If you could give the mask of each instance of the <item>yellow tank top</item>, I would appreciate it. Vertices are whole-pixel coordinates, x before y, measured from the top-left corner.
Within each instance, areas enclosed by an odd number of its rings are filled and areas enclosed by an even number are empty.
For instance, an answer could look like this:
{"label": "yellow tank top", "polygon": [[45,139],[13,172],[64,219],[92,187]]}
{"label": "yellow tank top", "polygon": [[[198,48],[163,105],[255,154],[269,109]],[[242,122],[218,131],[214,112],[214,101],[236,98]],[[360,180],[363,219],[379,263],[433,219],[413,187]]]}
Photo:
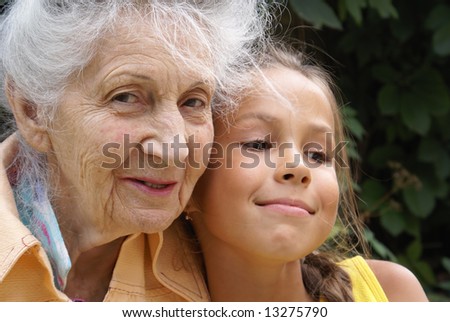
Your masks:
{"label": "yellow tank top", "polygon": [[345,260],[339,263],[347,272],[351,279],[354,298],[356,302],[389,302],[384,292],[375,275],[365,260],[361,256],[357,256]]}

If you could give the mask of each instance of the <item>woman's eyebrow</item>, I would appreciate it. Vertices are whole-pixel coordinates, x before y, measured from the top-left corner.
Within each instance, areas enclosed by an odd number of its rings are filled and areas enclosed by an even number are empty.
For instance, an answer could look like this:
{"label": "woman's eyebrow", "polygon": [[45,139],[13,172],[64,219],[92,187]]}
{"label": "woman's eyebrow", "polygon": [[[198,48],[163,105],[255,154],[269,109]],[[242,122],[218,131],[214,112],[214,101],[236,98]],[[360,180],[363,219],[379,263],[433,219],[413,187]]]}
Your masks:
{"label": "woman's eyebrow", "polygon": [[99,86],[107,88],[111,86],[115,86],[118,84],[126,83],[132,81],[143,82],[155,84],[159,82],[147,74],[141,73],[131,72],[125,71],[121,71],[117,72],[110,73],[103,78],[102,80],[98,82]]}
{"label": "woman's eyebrow", "polygon": [[215,91],[214,90],[215,87],[213,82],[205,81],[197,81],[190,85],[189,86],[187,90],[192,90],[196,88],[200,88],[207,91],[210,95],[211,94]]}

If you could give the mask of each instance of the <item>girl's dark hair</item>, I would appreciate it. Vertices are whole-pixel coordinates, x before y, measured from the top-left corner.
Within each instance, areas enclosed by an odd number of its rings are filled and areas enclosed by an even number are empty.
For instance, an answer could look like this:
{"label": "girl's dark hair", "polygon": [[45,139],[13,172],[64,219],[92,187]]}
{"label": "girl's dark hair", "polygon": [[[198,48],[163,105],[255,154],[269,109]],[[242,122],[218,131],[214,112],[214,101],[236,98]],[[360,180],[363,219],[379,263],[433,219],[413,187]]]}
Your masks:
{"label": "girl's dark hair", "polygon": [[315,301],[325,300],[331,302],[354,302],[351,280],[347,272],[337,265],[330,255],[318,252],[307,255],[302,262],[302,272],[303,282],[308,293]]}

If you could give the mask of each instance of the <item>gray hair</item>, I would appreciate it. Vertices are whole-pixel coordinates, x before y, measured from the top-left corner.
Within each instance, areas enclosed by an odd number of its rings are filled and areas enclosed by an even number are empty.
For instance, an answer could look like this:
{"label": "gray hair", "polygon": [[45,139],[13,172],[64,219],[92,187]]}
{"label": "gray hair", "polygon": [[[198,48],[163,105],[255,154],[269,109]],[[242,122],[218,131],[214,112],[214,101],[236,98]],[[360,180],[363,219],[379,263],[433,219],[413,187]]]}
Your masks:
{"label": "gray hair", "polygon": [[[50,122],[63,96],[65,88],[90,62],[98,51],[102,39],[115,31],[116,26],[125,26],[143,22],[148,25],[152,33],[175,59],[185,67],[200,71],[206,78],[215,80],[217,87],[215,101],[220,102],[220,106],[232,106],[232,93],[244,83],[242,69],[247,67],[259,45],[265,38],[271,19],[270,6],[262,0],[17,0],[12,2],[0,19],[0,85],[5,89],[6,82],[37,108],[38,116]],[[21,175],[25,175],[31,185],[39,183],[46,185],[47,173],[45,155],[41,155],[32,149],[21,138],[20,151]],[[177,46],[179,39],[190,39],[201,48],[203,57],[197,57],[198,50]],[[10,111],[3,91],[0,95],[0,103]],[[16,127],[11,116],[12,126],[7,130],[2,130],[4,136],[14,131]]]}
{"label": "gray hair", "polygon": [[[175,58],[191,68],[213,77],[220,84],[224,87],[236,85],[237,77],[240,73],[236,73],[254,49],[255,40],[263,36],[268,19],[267,6],[260,0],[221,0],[188,0],[182,1],[164,0],[22,0],[14,3],[1,22],[0,38],[1,42],[0,56],[1,62],[0,68],[2,79],[9,78],[24,98],[45,109],[55,109],[71,76],[82,70],[91,60],[97,51],[102,36],[111,31],[116,24],[132,23],[141,17]],[[189,48],[184,49],[177,46],[177,40],[187,37],[194,40],[204,49],[203,53],[214,62],[214,66],[205,65],[204,60],[194,56]]]}

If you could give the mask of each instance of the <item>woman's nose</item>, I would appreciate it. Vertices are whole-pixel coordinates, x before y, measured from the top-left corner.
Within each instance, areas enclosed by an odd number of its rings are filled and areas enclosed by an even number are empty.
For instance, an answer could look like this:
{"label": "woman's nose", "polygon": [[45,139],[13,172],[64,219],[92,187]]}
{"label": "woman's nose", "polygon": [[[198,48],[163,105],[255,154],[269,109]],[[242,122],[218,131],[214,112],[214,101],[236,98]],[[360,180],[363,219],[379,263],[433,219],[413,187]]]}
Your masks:
{"label": "woman's nose", "polygon": [[158,120],[152,124],[152,131],[153,135],[149,135],[141,141],[143,152],[150,157],[154,159],[159,159],[159,162],[165,164],[183,167],[189,155],[189,148],[187,135],[185,121],[179,112],[177,110],[178,115],[171,115],[169,120]]}

